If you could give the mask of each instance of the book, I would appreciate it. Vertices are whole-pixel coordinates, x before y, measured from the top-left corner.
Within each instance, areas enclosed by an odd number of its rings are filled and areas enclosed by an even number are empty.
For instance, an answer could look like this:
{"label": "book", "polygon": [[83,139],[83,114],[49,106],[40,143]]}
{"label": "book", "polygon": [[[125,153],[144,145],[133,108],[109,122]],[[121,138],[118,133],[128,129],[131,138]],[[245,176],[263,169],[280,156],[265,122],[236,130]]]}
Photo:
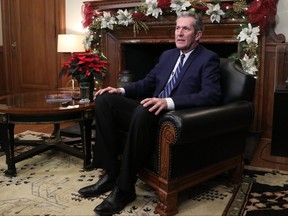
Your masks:
{"label": "book", "polygon": [[59,93],[55,94],[46,95],[45,98],[46,102],[67,102],[72,101],[72,97],[71,94]]}

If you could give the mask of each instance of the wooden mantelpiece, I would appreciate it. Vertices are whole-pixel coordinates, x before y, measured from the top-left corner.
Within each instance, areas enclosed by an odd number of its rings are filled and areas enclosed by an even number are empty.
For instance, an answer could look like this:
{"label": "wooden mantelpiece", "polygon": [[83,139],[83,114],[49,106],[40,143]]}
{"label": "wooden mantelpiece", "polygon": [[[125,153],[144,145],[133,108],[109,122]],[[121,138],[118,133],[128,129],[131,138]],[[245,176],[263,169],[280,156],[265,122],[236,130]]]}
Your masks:
{"label": "wooden mantelpiece", "polygon": [[[119,27],[109,33],[116,36],[117,34],[125,39],[137,41],[142,39],[151,38],[168,40],[174,43],[174,36],[175,20],[176,16],[173,14],[166,15],[161,17],[158,21],[153,18],[149,18],[146,22],[149,27],[147,35],[144,30],[135,36],[133,33],[132,28],[123,28]],[[202,38],[202,42],[234,43],[239,41],[232,37],[235,36],[235,29],[239,29],[239,25],[245,22],[241,19],[226,19],[221,21],[221,24],[212,24],[208,16],[203,16],[204,28],[204,34]],[[117,12],[118,9],[132,9],[136,7],[141,5],[142,0],[97,0],[90,2],[83,2],[92,4],[94,9],[100,11],[106,11]],[[233,0],[219,0],[222,2],[233,2]],[[210,0],[202,0],[205,2],[213,2]]]}
{"label": "wooden mantelpiece", "polygon": [[131,8],[139,6],[141,4],[141,0],[96,0],[94,1],[89,1],[85,2],[84,0],[84,4],[89,3],[91,3],[96,10],[103,10],[107,11],[112,10],[116,10],[124,8]]}
{"label": "wooden mantelpiece", "polygon": [[[273,94],[274,90],[275,70],[276,64],[284,64],[284,59],[285,51],[287,47],[285,43],[285,36],[281,34],[275,34],[274,29],[275,23],[270,23],[265,34],[261,34],[259,41],[259,50],[260,66],[258,74],[254,103],[255,109],[255,118],[251,130],[261,135],[261,139],[271,139],[271,132],[273,117],[273,106],[274,98]],[[139,32],[136,36],[133,33],[132,27],[115,27],[113,31],[102,31],[101,49],[108,58],[110,63],[109,68],[109,75],[105,84],[108,85],[116,86],[119,73],[123,70],[123,53],[125,49],[125,44],[150,43],[154,44],[161,43],[174,43],[175,15],[170,14],[169,16],[163,16],[160,21],[152,18],[146,22],[149,27],[147,33],[143,30]],[[223,50],[227,45],[238,43],[238,40],[235,39],[235,30],[245,21],[241,19],[229,19],[221,20],[220,24],[211,23],[208,16],[203,16],[204,28],[204,32],[201,43],[208,44],[216,43],[223,44]],[[90,2],[83,2],[92,4],[94,9],[115,12],[119,9],[138,7],[141,4],[142,0],[97,0]],[[284,79],[285,75],[280,75],[278,78]],[[233,0],[220,1],[223,2],[233,2]],[[281,49],[276,49],[279,45],[283,45]],[[208,0],[203,0],[206,2],[213,2]],[[276,56],[277,51],[277,61]]]}

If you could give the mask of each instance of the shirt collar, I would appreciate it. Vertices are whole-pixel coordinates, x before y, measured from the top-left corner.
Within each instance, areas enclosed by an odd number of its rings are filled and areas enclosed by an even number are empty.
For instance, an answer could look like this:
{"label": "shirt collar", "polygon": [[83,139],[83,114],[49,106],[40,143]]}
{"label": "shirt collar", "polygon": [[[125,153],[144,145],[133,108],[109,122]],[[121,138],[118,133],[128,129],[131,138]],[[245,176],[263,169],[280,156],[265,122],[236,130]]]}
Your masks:
{"label": "shirt collar", "polygon": [[180,57],[183,53],[185,56],[185,57],[183,61],[183,66],[184,64],[190,55],[194,50],[194,49],[186,53],[184,53],[180,51]]}

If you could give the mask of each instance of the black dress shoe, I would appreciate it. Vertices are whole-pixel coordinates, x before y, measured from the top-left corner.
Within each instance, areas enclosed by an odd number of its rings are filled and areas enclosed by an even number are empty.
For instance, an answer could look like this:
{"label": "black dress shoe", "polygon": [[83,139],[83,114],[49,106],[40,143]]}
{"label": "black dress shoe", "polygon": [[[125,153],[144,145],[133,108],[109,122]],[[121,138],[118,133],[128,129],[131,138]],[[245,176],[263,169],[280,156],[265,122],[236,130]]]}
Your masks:
{"label": "black dress shoe", "polygon": [[118,187],[115,187],[107,198],[93,210],[100,215],[112,215],[116,213],[117,213],[125,208],[125,206],[136,199],[136,196],[135,191],[131,192],[128,192],[120,190]]}
{"label": "black dress shoe", "polygon": [[98,182],[92,185],[82,188],[77,192],[80,194],[85,197],[91,197],[98,196],[111,190],[115,187],[115,182],[117,181],[113,178],[111,179],[108,174],[105,174],[103,177],[98,180]]}

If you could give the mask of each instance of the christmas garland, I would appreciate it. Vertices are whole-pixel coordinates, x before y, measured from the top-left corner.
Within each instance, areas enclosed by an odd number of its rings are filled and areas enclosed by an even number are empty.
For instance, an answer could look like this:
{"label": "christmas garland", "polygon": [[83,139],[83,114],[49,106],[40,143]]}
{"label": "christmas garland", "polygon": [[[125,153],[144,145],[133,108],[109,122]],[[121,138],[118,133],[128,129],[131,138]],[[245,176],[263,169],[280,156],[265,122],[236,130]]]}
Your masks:
{"label": "christmas garland", "polygon": [[90,3],[83,5],[82,10],[83,21],[82,22],[83,26],[86,30],[86,37],[84,44],[87,50],[91,51],[95,50],[99,51],[99,47],[101,36],[101,30],[106,29],[113,30],[114,26],[133,26],[133,31],[136,36],[141,30],[148,31],[147,21],[152,19],[159,20],[164,13],[177,13],[188,10],[209,16],[211,23],[220,23],[222,19],[233,19],[240,18],[245,20],[245,24],[239,26],[239,34],[234,36],[239,40],[240,48],[237,58],[241,61],[243,69],[247,72],[253,75],[256,75],[259,67],[258,48],[258,38],[260,34],[265,32],[265,29],[270,22],[274,22],[277,10],[275,0],[236,0],[231,3],[216,1],[209,2],[200,0],[145,0],[140,6],[133,9],[118,10],[115,14],[109,11],[95,11]]}

